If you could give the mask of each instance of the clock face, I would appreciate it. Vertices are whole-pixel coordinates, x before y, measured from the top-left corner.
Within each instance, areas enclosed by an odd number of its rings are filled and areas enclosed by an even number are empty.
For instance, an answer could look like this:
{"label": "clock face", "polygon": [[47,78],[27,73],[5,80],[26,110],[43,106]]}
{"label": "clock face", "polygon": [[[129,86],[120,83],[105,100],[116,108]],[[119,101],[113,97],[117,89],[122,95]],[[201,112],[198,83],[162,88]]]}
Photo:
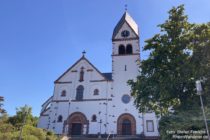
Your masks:
{"label": "clock face", "polygon": [[130,34],[130,32],[126,30],[125,30],[121,32],[121,36],[124,37],[128,37]]}

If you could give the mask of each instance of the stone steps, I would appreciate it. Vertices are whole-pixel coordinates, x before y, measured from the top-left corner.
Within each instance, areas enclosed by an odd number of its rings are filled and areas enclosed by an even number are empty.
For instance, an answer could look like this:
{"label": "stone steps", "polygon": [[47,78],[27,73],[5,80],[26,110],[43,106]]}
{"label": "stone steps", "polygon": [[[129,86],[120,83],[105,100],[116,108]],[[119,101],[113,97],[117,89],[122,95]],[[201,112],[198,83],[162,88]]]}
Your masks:
{"label": "stone steps", "polygon": [[[159,139],[154,137],[148,138],[150,137],[146,138],[134,137],[116,137],[112,138],[109,138],[109,140],[157,140]],[[73,138],[69,138],[69,140],[107,140],[107,138],[94,138],[80,137],[71,137]]]}

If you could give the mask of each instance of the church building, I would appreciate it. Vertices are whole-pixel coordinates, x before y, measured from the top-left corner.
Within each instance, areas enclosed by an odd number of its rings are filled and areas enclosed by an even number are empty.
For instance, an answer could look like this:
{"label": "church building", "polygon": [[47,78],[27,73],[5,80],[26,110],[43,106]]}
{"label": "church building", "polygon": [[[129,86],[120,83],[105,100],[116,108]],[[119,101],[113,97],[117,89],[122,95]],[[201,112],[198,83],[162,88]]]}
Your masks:
{"label": "church building", "polygon": [[133,136],[143,135],[149,137],[154,137],[159,135],[158,130],[158,120],[153,112],[141,113],[137,110],[134,104],[134,98],[132,97],[130,92],[131,88],[128,86],[127,81],[132,79],[135,80],[139,73],[140,56],[139,35],[138,25],[136,23],[126,10],[114,29],[112,36],[112,71],[109,73],[105,73],[101,72],[86,58],[84,53],[78,61],[76,62],[59,77],[54,83],[54,94],[43,104],[38,123],[38,127],[53,131],[57,134],[65,134],[70,136],[79,135],[85,136],[111,134],[118,136],[128,135]]}

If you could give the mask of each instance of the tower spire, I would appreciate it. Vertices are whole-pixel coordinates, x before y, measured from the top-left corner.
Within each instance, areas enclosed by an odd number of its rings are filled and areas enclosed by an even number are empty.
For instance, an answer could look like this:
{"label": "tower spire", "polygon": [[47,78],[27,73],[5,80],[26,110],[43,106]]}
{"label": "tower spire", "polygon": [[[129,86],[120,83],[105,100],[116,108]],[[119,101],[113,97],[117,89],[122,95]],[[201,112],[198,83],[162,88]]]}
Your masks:
{"label": "tower spire", "polygon": [[[129,25],[131,29],[138,38],[139,34],[138,31],[138,26],[131,16],[129,14],[127,11],[125,11],[123,15],[115,27],[113,32],[112,39],[115,39],[116,35],[118,34],[120,29],[121,29],[124,24],[124,23]],[[125,10],[128,10],[127,9],[127,3],[125,6]]]}

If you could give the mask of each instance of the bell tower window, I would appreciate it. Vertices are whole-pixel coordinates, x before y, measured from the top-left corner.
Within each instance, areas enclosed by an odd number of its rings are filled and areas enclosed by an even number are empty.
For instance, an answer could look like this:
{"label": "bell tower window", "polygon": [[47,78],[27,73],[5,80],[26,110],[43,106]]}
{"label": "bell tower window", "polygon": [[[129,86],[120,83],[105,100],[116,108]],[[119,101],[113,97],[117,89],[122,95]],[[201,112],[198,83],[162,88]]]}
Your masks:
{"label": "bell tower window", "polygon": [[129,43],[126,47],[126,54],[132,54],[133,52],[131,43],[130,45]]}
{"label": "bell tower window", "polygon": [[121,55],[125,54],[125,46],[124,45],[120,45],[119,48],[118,53]]}
{"label": "bell tower window", "polygon": [[80,74],[80,78],[79,80],[80,82],[84,81],[84,67],[81,67]]}

